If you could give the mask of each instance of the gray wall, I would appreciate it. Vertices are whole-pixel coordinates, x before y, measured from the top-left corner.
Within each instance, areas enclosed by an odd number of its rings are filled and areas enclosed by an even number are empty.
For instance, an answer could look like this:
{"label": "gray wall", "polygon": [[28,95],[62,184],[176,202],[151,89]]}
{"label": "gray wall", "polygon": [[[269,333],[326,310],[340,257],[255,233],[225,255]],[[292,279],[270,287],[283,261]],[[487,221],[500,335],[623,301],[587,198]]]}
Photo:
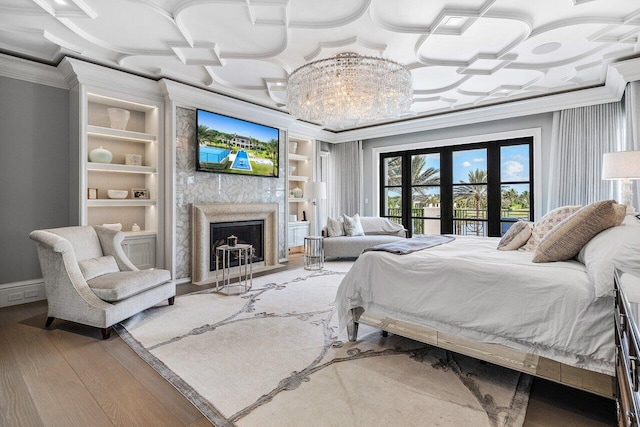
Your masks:
{"label": "gray wall", "polygon": [[55,227],[68,225],[69,217],[69,91],[0,76],[0,284],[40,278],[41,274],[34,244],[28,237],[29,232],[35,229]]}
{"label": "gray wall", "polygon": [[363,214],[377,216],[379,212],[373,212],[375,208],[372,202],[375,185],[371,182],[373,161],[371,149],[390,146],[425,142],[425,147],[438,141],[456,138],[533,128],[541,128],[542,140],[541,149],[542,165],[542,194],[535,194],[535,203],[541,204],[542,212],[547,212],[547,204],[550,158],[551,137],[553,121],[553,113],[542,114],[520,117],[511,119],[499,120],[467,125],[373,139],[363,141],[363,198],[369,200],[364,205]]}

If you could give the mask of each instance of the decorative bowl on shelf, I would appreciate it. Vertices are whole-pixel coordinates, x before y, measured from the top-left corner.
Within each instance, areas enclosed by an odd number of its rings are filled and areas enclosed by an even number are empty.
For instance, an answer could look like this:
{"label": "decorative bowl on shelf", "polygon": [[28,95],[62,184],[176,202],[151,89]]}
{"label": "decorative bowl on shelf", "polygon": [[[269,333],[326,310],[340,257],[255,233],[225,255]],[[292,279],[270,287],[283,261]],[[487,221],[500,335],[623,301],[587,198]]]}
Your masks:
{"label": "decorative bowl on shelf", "polygon": [[130,116],[130,111],[125,109],[117,108],[108,108],[107,110],[109,117],[111,128],[121,130],[125,130]]}
{"label": "decorative bowl on shelf", "polygon": [[292,190],[292,193],[295,198],[302,198],[303,196],[303,191],[301,188],[297,187]]}
{"label": "decorative bowl on shelf", "polygon": [[289,175],[293,175],[296,169],[296,166],[289,166]]}
{"label": "decorative bowl on shelf", "polygon": [[107,191],[108,197],[112,199],[126,199],[129,193],[127,190],[113,190],[111,189]]}
{"label": "decorative bowl on shelf", "polygon": [[111,163],[113,157],[112,153],[108,150],[100,146],[100,147],[92,150],[89,154],[89,158],[91,162],[100,163],[107,163],[105,164]]}

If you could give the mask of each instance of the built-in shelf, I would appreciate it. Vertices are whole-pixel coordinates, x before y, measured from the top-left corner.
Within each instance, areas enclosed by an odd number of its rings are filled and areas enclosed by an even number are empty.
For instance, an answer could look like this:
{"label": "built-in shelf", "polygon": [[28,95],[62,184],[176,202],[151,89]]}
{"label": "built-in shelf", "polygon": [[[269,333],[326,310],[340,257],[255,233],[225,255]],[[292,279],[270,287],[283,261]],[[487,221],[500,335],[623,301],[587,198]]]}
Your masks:
{"label": "built-in shelf", "polygon": [[96,163],[92,162],[87,162],[87,170],[93,171],[114,172],[134,173],[151,174],[156,173],[156,168],[147,166],[137,166],[117,164]]}
{"label": "built-in shelf", "polygon": [[156,135],[146,133],[116,129],[92,125],[87,125],[87,131],[88,135],[105,137],[117,139],[134,141],[144,143],[148,143],[155,142],[157,139]]}
{"label": "built-in shelf", "polygon": [[308,199],[306,198],[289,198],[288,201],[289,203],[293,203],[308,202]]}
{"label": "built-in shelf", "polygon": [[156,205],[156,201],[147,199],[92,199],[87,201],[87,207],[129,207],[148,206],[152,206]]}
{"label": "built-in shelf", "polygon": [[309,156],[305,155],[298,154],[294,153],[289,153],[289,160],[300,161],[307,161],[311,158]]}
{"label": "built-in shelf", "polygon": [[291,175],[288,177],[289,181],[293,181],[304,182],[309,181],[309,177],[305,176],[297,176]]}

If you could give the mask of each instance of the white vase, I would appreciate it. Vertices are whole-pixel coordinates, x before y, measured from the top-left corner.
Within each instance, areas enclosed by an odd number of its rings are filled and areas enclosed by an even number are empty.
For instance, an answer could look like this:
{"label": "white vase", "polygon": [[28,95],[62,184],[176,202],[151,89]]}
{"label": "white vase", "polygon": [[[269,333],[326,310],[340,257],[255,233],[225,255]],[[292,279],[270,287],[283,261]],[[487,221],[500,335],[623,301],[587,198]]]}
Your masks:
{"label": "white vase", "polygon": [[130,111],[125,109],[117,108],[108,108],[107,110],[109,117],[111,128],[121,130],[125,130],[130,116]]}
{"label": "white vase", "polygon": [[113,157],[112,153],[108,150],[101,146],[93,150],[89,153],[89,158],[91,162],[100,163],[111,163]]}

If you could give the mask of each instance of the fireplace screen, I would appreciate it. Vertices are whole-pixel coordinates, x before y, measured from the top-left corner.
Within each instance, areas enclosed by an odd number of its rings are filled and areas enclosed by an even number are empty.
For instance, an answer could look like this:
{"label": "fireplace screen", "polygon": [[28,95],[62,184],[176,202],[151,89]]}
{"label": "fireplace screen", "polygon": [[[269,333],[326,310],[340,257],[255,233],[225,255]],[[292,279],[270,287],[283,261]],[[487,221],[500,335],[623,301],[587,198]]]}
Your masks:
{"label": "fireplace screen", "polygon": [[[232,235],[237,237],[237,244],[251,244],[254,248],[254,255],[252,262],[264,261],[264,220],[255,220],[253,221],[246,221],[210,223],[210,240],[211,244],[210,261],[210,272],[222,268],[221,259],[219,265],[216,265],[215,251],[218,246],[227,244],[227,238]],[[235,257],[231,259],[231,266],[237,266],[240,262]]]}

